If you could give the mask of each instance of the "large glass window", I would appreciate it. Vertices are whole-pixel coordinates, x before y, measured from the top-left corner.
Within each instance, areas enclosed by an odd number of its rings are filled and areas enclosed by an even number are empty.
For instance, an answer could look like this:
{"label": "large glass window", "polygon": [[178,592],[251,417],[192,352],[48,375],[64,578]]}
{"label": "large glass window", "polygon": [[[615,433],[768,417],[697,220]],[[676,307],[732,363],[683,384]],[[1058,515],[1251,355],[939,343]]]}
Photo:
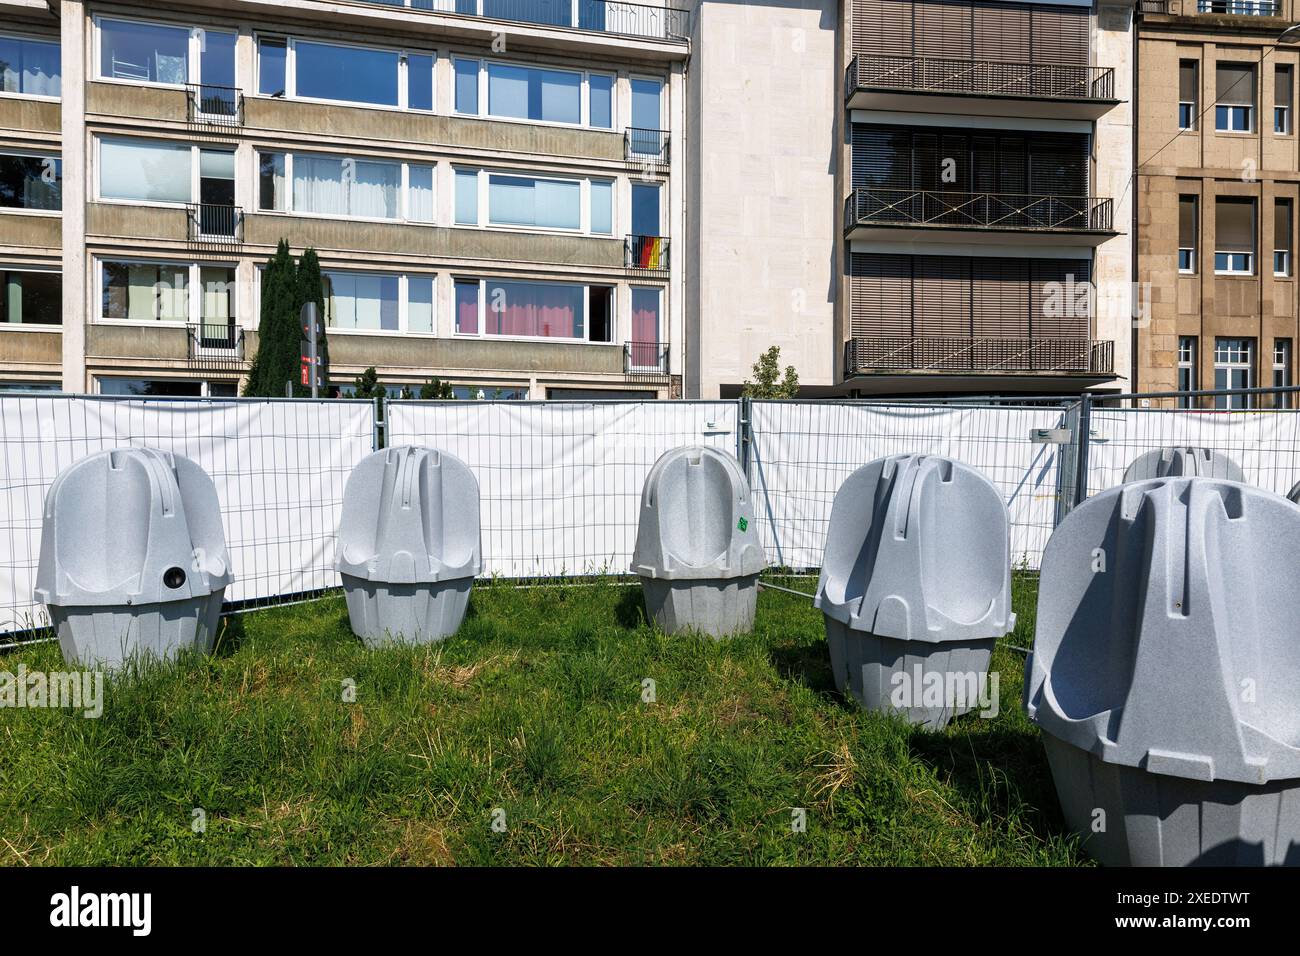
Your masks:
{"label": "large glass window", "polygon": [[100,143],[99,172],[101,198],[154,202],[188,203],[192,201],[193,146],[186,144],[139,140],[102,139]]}
{"label": "large glass window", "polygon": [[61,93],[61,63],[60,44],[56,42],[0,34],[0,92],[39,96],[58,97]]}
{"label": "large glass window", "polygon": [[61,206],[61,162],[58,157],[29,155],[0,154],[0,208],[39,210],[59,210]]}
{"label": "large glass window", "polygon": [[652,79],[632,78],[631,83],[632,109],[631,116],[631,127],[644,130],[661,130],[663,125],[662,120],[662,96],[663,82]]}
{"label": "large glass window", "polygon": [[399,54],[395,52],[298,40],[295,44],[296,71],[296,95],[300,97],[391,106],[399,106]]}
{"label": "large glass window", "polygon": [[188,27],[106,19],[99,21],[100,77],[180,85],[190,82],[189,61],[191,31]]}
{"label": "large glass window", "polygon": [[352,330],[399,331],[400,307],[399,301],[400,277],[396,275],[351,273],[330,271],[323,274],[327,324],[332,328]]}
{"label": "large glass window", "polygon": [[577,181],[550,180],[493,174],[489,175],[489,220],[491,224],[577,230],[581,227],[581,183]]}
{"label": "large glass window", "polygon": [[584,339],[584,314],[585,286],[554,283],[527,282],[489,279],[485,284],[485,332],[489,335],[567,338]]}
{"label": "large glass window", "polygon": [[435,331],[434,320],[435,311],[434,302],[435,279],[427,276],[409,276],[407,280],[407,331],[413,333],[431,334]]}
{"label": "large glass window", "polygon": [[1216,104],[1216,130],[1227,132],[1249,132],[1253,130],[1253,116],[1256,80],[1255,65],[1246,63],[1219,63],[1216,70],[1217,97]]}
{"label": "large glass window", "polygon": [[[658,288],[633,287],[632,291],[631,338],[633,343],[639,343],[643,346],[661,342],[661,318],[660,314],[662,293]],[[659,363],[657,351],[650,362],[651,354],[641,354],[636,364],[642,367]]]}
{"label": "large glass window", "polygon": [[[433,167],[392,161],[303,153],[293,154],[259,153],[259,209],[266,211],[294,212],[353,218],[382,219],[405,219],[430,223],[434,216],[434,176]],[[406,185],[405,214],[402,201],[405,165]]]}
{"label": "large glass window", "polygon": [[1215,203],[1216,224],[1215,253],[1215,273],[1245,275],[1254,274],[1255,232],[1255,204],[1252,198],[1219,196]]}
{"label": "large glass window", "polygon": [[478,187],[479,171],[475,169],[459,169],[455,169],[455,223],[461,225],[478,225]]}
{"label": "large glass window", "polygon": [[407,58],[408,108],[421,111],[432,111],[434,107],[434,56],[426,54],[409,54]]}
{"label": "large glass window", "polygon": [[455,111],[462,114],[477,115],[479,111],[478,100],[478,93],[480,62],[476,60],[455,59]]}
{"label": "large glass window", "polygon": [[288,91],[287,80],[287,39],[280,37],[258,37],[258,92],[263,95],[281,97],[286,96]]}
{"label": "large glass window", "polygon": [[596,128],[611,129],[613,124],[613,98],[614,76],[593,73],[589,75],[589,125]]}
{"label": "large glass window", "polygon": [[[1242,338],[1220,338],[1215,340],[1215,390],[1240,390],[1253,388],[1254,340]],[[1232,395],[1215,395],[1215,407],[1221,409],[1252,407],[1250,394]]]}
{"label": "large glass window", "polygon": [[0,269],[0,325],[62,325],[61,273],[57,272]]}
{"label": "large glass window", "polygon": [[408,169],[408,201],[407,220],[419,222],[433,222],[435,206],[434,171],[433,166],[410,165]]}
{"label": "large glass window", "polygon": [[640,236],[657,236],[661,235],[660,187],[656,184],[634,183],[632,187],[632,234]]}
{"label": "large glass window", "polygon": [[186,322],[189,318],[188,288],[190,267],[185,265],[104,261],[101,263],[102,275],[102,297],[100,317],[105,319],[143,321]]}
{"label": "large glass window", "polygon": [[582,74],[578,73],[496,63],[489,63],[487,67],[488,77],[488,113],[493,116],[573,124],[581,123],[581,98]]}
{"label": "large glass window", "polygon": [[455,323],[456,334],[477,335],[479,330],[479,308],[480,282],[476,280],[456,280],[454,285]]}
{"label": "large glass window", "polygon": [[614,185],[612,181],[593,180],[590,185],[591,195],[591,225],[590,230],[593,234],[604,235],[611,235],[613,231],[613,199]]}

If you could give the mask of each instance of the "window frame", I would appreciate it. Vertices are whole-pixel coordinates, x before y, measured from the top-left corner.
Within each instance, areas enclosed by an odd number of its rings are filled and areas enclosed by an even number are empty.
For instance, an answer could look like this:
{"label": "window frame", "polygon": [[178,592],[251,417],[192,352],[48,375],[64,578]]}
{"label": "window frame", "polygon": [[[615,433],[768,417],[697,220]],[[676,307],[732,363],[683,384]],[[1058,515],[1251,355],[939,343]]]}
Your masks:
{"label": "window frame", "polygon": [[[63,332],[64,324],[60,315],[60,321],[56,323],[50,323],[0,322],[0,335],[5,331],[16,331]],[[0,272],[10,273],[14,272],[52,274],[59,275],[61,282],[64,271],[61,265],[59,267],[21,263],[0,265]]]}
{"label": "window frame", "polygon": [[[313,104],[414,113],[418,115],[437,115],[439,50],[401,46],[397,47],[329,38],[321,38],[269,31],[254,30],[253,35],[253,80],[250,95],[264,99],[301,102]],[[297,52],[296,45],[298,40],[316,45],[342,47],[394,54],[398,57],[397,105],[379,104],[362,101],[329,99],[302,96],[297,93]],[[261,93],[261,44],[263,39],[283,40],[285,44],[285,91],[283,96]],[[410,108],[410,80],[409,59],[412,55],[432,57],[431,87],[432,105],[429,110]]]}
{"label": "window frame", "polygon": [[12,214],[45,217],[62,217],[63,212],[62,207],[62,158],[61,147],[56,153],[51,154],[25,147],[13,147],[0,145],[0,157],[10,156],[14,157],[57,160],[59,164],[60,198],[60,208],[56,210],[18,207],[0,206],[0,214],[8,215]]}
{"label": "window frame", "polygon": [[[411,337],[429,339],[438,338],[439,302],[439,274],[434,271],[387,271],[383,270],[321,267],[322,278],[331,273],[365,276],[394,277],[398,279],[398,330],[342,328],[328,324],[329,317],[328,304],[322,318],[327,334],[379,337]],[[431,332],[409,331],[409,282],[411,278],[430,279],[432,283],[431,316]],[[257,310],[260,315],[261,295],[261,280],[264,266],[259,265],[256,271],[256,285],[255,294]]]}
{"label": "window frame", "polygon": [[[1255,387],[1256,339],[1227,336],[1216,337],[1213,356],[1215,377],[1215,391],[1238,392]],[[1246,409],[1254,407],[1253,394],[1241,394],[1235,398],[1230,394],[1214,395],[1214,407],[1219,410]],[[1245,358],[1220,359],[1220,347],[1226,347],[1227,343],[1245,343]],[[1234,372],[1245,372],[1245,384],[1239,387],[1230,383]],[[1224,377],[1227,384],[1221,387],[1218,382],[1220,370],[1225,373]]]}
{"label": "window frame", "polygon": [[[93,279],[93,306],[90,324],[96,324],[151,328],[186,328],[203,323],[202,306],[203,299],[201,275],[203,268],[225,268],[233,271],[236,287],[239,282],[239,263],[235,260],[206,261],[180,258],[103,255],[92,255]],[[105,284],[104,263],[182,267],[187,268],[187,316],[184,320],[109,318],[103,315]],[[235,314],[231,317],[236,328],[243,327],[238,307],[239,299],[237,294],[233,299]]]}
{"label": "window frame", "polygon": [[[165,20],[156,20],[127,15],[95,13],[93,17],[90,81],[142,87],[175,90],[202,83],[201,69],[202,37],[206,32],[239,36],[239,29],[213,29]],[[189,34],[187,50],[186,81],[180,84],[158,81],[102,76],[102,25],[104,21],[188,30]],[[234,71],[237,89],[239,77],[237,49],[235,55]]]}
{"label": "window frame", "polygon": [[[469,275],[451,272],[453,313],[452,318],[452,338],[529,343],[550,342],[608,347],[618,345],[618,283],[610,281],[568,281],[561,279],[539,279],[530,277],[482,276]],[[584,337],[500,335],[486,333],[486,285],[488,281],[526,283],[536,285],[578,286],[582,289],[582,320]],[[610,329],[612,337],[609,342],[591,340],[590,305],[590,296],[592,286],[615,289],[611,299]],[[477,332],[471,333],[458,331],[456,327],[455,285],[477,283],[478,294]]]}
{"label": "window frame", "polygon": [[[1178,340],[1177,365],[1176,369],[1177,375],[1176,386],[1178,391],[1183,392],[1197,391],[1198,371],[1197,363],[1198,355],[1198,339],[1194,336],[1180,336]],[[1183,396],[1179,401],[1179,407],[1189,408],[1194,406],[1194,400]],[[1187,376],[1187,385],[1184,389],[1183,377],[1185,372]],[[1189,353],[1184,357],[1185,350]]]}
{"label": "window frame", "polygon": [[[204,150],[212,152],[226,152],[235,157],[236,173],[234,180],[236,193],[234,206],[238,207],[241,193],[239,182],[237,148],[229,149],[224,148],[227,144],[201,144],[178,138],[164,138],[124,135],[113,133],[94,133],[92,146],[94,169],[91,186],[92,201],[96,203],[174,209],[199,204],[201,193],[200,182],[202,178],[200,156]],[[148,200],[111,197],[102,195],[102,145],[105,140],[145,144],[176,144],[190,147],[190,199],[183,201]]]}
{"label": "window frame", "polygon": [[[255,212],[259,215],[287,216],[349,222],[366,222],[424,226],[432,226],[438,223],[438,200],[440,184],[439,163],[435,161],[421,162],[365,154],[347,155],[327,151],[266,149],[254,146],[254,163],[257,178],[254,201]],[[359,216],[303,211],[293,209],[294,187],[294,158],[297,154],[339,159],[353,159],[381,163],[396,164],[399,168],[398,216],[392,218]],[[284,157],[285,180],[286,186],[286,209],[268,209],[261,206],[261,184],[262,156],[280,155]],[[412,166],[431,168],[433,201],[432,219],[410,219],[410,170]]]}
{"label": "window frame", "polygon": [[[507,168],[455,164],[453,168],[452,202],[454,227],[542,235],[580,236],[612,240],[618,235],[619,213],[618,207],[618,176],[535,172]],[[579,183],[579,227],[575,229],[561,227],[500,224],[491,222],[491,178],[495,175],[541,181]],[[476,202],[477,222],[472,224],[459,221],[455,213],[456,198],[455,187],[457,173],[473,173],[476,177]],[[592,182],[611,185],[610,232],[596,232],[592,230]]]}
{"label": "window frame", "polygon": [[[61,37],[52,38],[46,35],[6,28],[0,31],[0,38],[8,38],[22,41],[26,40],[51,44],[59,51],[60,71],[60,89],[62,89],[62,46]],[[8,98],[60,103],[63,96],[52,96],[45,94],[37,94],[7,91],[0,89],[0,98]]]}
{"label": "window frame", "polygon": [[[1180,58],[1178,62],[1180,91],[1181,94],[1181,75],[1184,64],[1192,65],[1192,79],[1196,98],[1190,101],[1179,99],[1178,104],[1177,124],[1179,132],[1190,131],[1195,131],[1197,127],[1200,86],[1200,60],[1193,58]],[[1187,107],[1188,121],[1187,125],[1183,124],[1183,109]]]}
{"label": "window frame", "polygon": [[[452,61],[453,86],[450,116],[473,117],[501,122],[524,123],[566,129],[588,129],[599,132],[619,132],[622,128],[619,112],[619,75],[611,70],[548,64],[495,57],[486,57],[479,54],[459,52],[453,49],[447,58]],[[490,113],[488,63],[530,69],[536,69],[578,74],[581,79],[579,90],[579,122],[575,124],[548,120],[495,115]],[[478,63],[477,113],[460,112],[455,106],[455,60],[474,62]],[[590,78],[593,74],[613,78],[610,96],[611,126],[591,126],[590,105],[591,94]],[[654,78],[667,89],[667,78],[660,76]]]}

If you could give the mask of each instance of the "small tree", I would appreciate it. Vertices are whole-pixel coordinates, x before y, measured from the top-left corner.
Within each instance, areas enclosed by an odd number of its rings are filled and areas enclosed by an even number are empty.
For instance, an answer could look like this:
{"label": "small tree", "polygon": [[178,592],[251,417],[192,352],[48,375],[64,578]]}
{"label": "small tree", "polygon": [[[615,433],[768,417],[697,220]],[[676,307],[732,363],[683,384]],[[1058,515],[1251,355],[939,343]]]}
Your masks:
{"label": "small tree", "polygon": [[423,400],[444,400],[455,399],[454,389],[450,383],[434,377],[420,387],[419,398]]}
{"label": "small tree", "polygon": [[755,381],[745,380],[741,393],[743,397],[763,399],[788,399],[797,397],[799,386],[798,374],[793,366],[786,366],[783,378],[779,367],[780,346],[774,345],[761,354],[758,361],[751,367]]}
{"label": "small tree", "polygon": [[376,368],[372,366],[364,370],[354,381],[354,398],[373,398],[384,399],[387,395],[387,389],[379,382]]}
{"label": "small tree", "polygon": [[297,294],[296,268],[286,240],[281,239],[275,253],[263,271],[261,287],[261,305],[258,335],[258,349],[250,369],[245,395],[260,397],[280,397],[285,395],[285,382],[300,383],[300,330],[296,308]]}
{"label": "small tree", "polygon": [[[324,329],[325,310],[323,296],[323,284],[319,261],[314,248],[307,248],[298,261],[295,277],[295,315],[300,317],[303,306],[309,302],[315,302],[322,330],[317,342],[317,355],[322,367],[328,369],[328,341]],[[321,391],[321,396],[328,397],[333,393],[333,389],[327,385]],[[305,395],[310,395],[310,388],[298,385],[295,390]]]}

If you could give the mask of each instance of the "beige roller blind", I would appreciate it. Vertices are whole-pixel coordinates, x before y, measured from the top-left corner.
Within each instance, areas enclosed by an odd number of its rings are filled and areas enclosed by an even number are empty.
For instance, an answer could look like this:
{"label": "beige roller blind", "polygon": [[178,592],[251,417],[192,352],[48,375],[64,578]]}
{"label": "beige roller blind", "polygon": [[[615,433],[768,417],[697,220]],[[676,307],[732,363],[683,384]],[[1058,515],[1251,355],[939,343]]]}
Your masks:
{"label": "beige roller blind", "polygon": [[1250,64],[1219,63],[1216,68],[1216,97],[1219,105],[1253,106],[1255,102],[1255,68]]}
{"label": "beige roller blind", "polygon": [[1219,252],[1244,252],[1253,253],[1255,249],[1254,202],[1252,198],[1220,197],[1216,200],[1215,217],[1215,250]]}

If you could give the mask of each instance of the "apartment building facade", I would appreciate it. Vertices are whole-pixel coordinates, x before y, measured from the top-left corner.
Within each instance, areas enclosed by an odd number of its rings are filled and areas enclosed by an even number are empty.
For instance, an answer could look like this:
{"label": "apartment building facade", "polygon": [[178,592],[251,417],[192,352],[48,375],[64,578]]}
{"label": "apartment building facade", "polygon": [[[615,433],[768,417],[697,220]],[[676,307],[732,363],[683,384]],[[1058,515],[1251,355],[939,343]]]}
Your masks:
{"label": "apartment building facade", "polygon": [[[1137,380],[1142,390],[1241,389],[1294,383],[1299,310],[1295,273],[1296,205],[1300,198],[1300,150],[1294,115],[1300,48],[1278,41],[1297,16],[1290,0],[1141,0],[1139,23],[1138,260],[1139,278],[1152,286],[1151,322],[1138,330]],[[1184,403],[1218,408],[1276,407],[1286,396],[1223,395]]]}
{"label": "apartment building facade", "polygon": [[399,2],[201,0],[171,5],[44,0],[0,1],[0,385],[118,394],[235,395],[256,347],[261,271],[281,237],[297,252],[314,247],[323,267],[332,384],[345,388],[369,365],[389,387],[418,386],[434,375],[453,384],[461,397],[679,397],[682,393],[685,270],[674,241],[685,234],[684,77],[689,48],[689,13],[652,5],[563,0],[408,0]]}
{"label": "apartment building facade", "polygon": [[1132,282],[1132,7],[1126,3],[987,2],[983,0],[852,0],[845,11],[840,190],[843,202],[838,267],[839,305],[835,312],[836,380],[852,394],[1067,394],[1087,390],[1117,391],[1127,386],[1132,323],[1145,307]]}

